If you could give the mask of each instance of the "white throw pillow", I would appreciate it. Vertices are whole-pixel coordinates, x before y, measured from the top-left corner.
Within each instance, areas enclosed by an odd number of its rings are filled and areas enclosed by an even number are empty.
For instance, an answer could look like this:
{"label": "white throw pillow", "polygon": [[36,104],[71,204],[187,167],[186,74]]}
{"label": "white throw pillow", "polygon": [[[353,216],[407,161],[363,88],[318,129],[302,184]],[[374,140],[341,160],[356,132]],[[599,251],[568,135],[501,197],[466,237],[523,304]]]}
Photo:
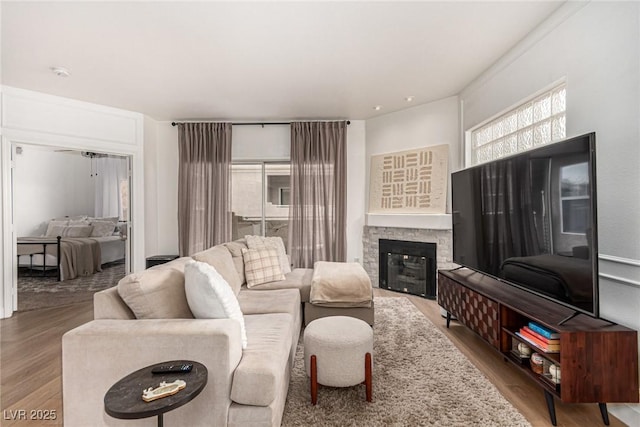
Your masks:
{"label": "white throw pillow", "polygon": [[280,268],[277,252],[274,248],[264,248],[260,249],[242,249],[244,261],[246,283],[249,288],[269,282],[285,280],[285,277]]}
{"label": "white throw pillow", "polygon": [[276,250],[277,252],[280,269],[283,274],[291,273],[291,268],[282,238],[278,236],[262,237],[264,236],[251,236],[247,235],[245,238],[249,249],[257,249],[272,248]]}
{"label": "white throw pillow", "polygon": [[233,319],[239,322],[241,330],[242,346],[244,350],[247,346],[247,338],[243,314],[241,310],[237,299],[231,287],[215,269],[214,267],[206,263],[197,261],[191,261],[186,264],[184,273],[185,277],[185,292],[190,309],[195,318],[205,318],[209,319],[224,318],[228,318]]}

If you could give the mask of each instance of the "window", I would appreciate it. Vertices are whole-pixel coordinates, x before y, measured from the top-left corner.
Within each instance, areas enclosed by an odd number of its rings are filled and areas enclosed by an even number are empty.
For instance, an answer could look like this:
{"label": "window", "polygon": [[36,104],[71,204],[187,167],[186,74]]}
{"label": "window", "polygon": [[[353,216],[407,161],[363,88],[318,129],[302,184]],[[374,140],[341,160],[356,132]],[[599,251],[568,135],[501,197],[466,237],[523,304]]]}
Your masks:
{"label": "window", "polygon": [[560,191],[561,207],[562,229],[562,233],[581,234],[585,234],[589,225],[589,214],[590,210],[589,191],[589,182],[588,163],[584,162],[561,167],[560,170]]}
{"label": "window", "polygon": [[470,146],[470,155],[467,161],[468,166],[479,164],[504,157],[555,141],[566,138],[566,85],[562,84],[534,98],[529,100],[470,131],[467,142]]}
{"label": "window", "polygon": [[267,202],[276,205],[289,205],[290,185],[289,167],[286,171],[286,175],[275,174],[276,172],[272,167],[267,176]]}
{"label": "window", "polygon": [[234,240],[248,235],[281,236],[286,247],[288,243],[288,227],[290,191],[290,163],[251,162],[249,163],[234,163],[231,167],[231,202],[233,214],[232,219],[232,236]]}

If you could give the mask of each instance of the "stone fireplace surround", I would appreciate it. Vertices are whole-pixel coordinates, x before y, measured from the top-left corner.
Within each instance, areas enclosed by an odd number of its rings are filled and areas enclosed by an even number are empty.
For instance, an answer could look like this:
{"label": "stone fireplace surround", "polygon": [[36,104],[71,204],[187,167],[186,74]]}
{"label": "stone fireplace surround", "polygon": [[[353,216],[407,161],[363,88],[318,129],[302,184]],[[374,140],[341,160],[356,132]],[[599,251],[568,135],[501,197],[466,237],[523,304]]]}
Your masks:
{"label": "stone fireplace surround", "polygon": [[437,269],[445,269],[453,267],[452,260],[452,230],[446,229],[409,228],[386,226],[375,226],[365,225],[363,231],[363,267],[368,274],[374,287],[379,287],[379,247],[378,243],[379,239],[399,240],[436,243],[437,247],[436,251],[437,263]]}

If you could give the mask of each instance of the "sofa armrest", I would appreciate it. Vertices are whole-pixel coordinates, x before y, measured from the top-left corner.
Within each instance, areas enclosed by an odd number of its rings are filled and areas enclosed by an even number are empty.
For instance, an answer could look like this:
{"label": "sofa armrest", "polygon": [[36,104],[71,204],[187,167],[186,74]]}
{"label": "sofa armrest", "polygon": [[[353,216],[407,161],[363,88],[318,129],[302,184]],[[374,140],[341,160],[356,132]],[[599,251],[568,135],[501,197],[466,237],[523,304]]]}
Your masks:
{"label": "sofa armrest", "polygon": [[[63,413],[65,426],[83,426],[122,425],[123,421],[111,417],[105,413],[103,403],[104,396],[110,387],[123,377],[146,366],[165,361],[182,359],[198,361],[208,368],[208,383],[200,395],[186,405],[164,414],[168,425],[211,426],[226,426],[228,410],[231,404],[230,395],[233,373],[242,356],[240,329],[238,322],[230,319],[164,319],[159,320],[94,320],[68,332],[62,338]],[[155,425],[155,418],[134,421],[128,420],[127,425]]]}

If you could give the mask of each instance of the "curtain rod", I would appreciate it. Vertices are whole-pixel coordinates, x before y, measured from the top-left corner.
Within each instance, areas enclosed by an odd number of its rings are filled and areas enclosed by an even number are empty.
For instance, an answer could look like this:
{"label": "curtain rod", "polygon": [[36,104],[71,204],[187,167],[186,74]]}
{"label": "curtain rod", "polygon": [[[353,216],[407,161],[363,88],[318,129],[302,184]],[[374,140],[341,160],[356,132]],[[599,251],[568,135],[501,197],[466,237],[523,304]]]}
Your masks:
{"label": "curtain rod", "polygon": [[[240,122],[238,123],[230,123],[234,126],[255,125],[259,125],[263,127],[269,125],[289,125],[293,122]],[[181,124],[184,122],[172,122],[171,125],[174,126],[178,126],[176,125]],[[347,125],[350,125],[350,121],[348,120],[346,121]]]}

